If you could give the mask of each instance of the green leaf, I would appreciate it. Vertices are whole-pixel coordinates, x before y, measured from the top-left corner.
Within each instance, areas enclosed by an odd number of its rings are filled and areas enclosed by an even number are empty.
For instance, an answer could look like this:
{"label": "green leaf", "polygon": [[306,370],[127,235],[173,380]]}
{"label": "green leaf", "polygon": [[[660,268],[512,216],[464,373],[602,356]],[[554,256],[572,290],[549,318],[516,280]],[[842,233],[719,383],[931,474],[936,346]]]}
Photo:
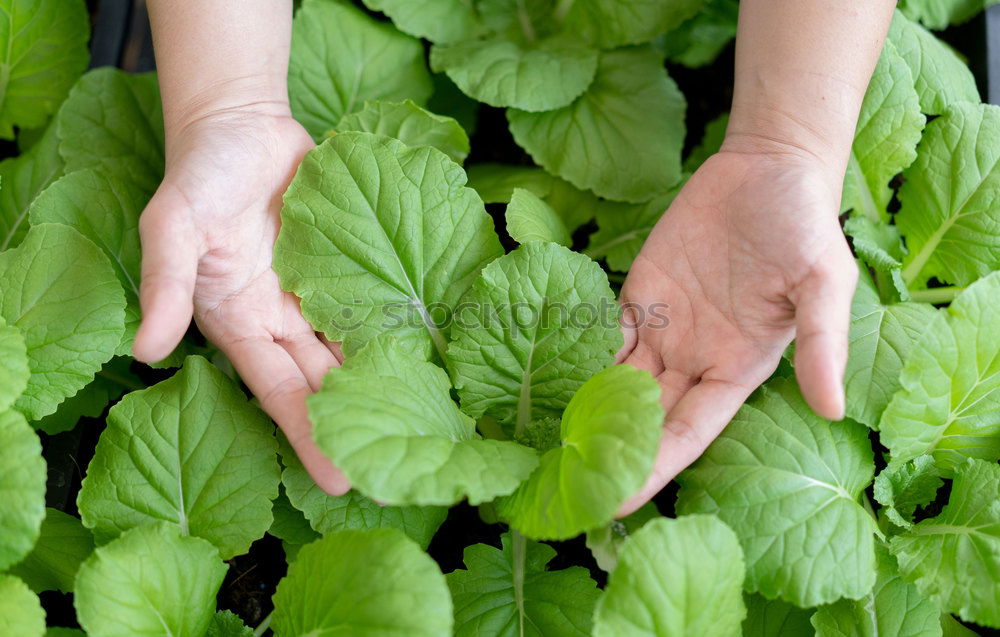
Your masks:
{"label": "green leaf", "polygon": [[849,420],[833,423],[816,417],[792,382],[780,379],[771,382],[741,408],[733,420],[695,465],[677,478],[681,485],[677,507],[681,513],[715,513],[738,533],[747,560],[747,592],[759,592],[769,598],[779,597],[803,608],[847,597],[856,599],[866,594],[875,582],[874,520],[857,501],[875,472],[866,428]]}
{"label": "green leaf", "polygon": [[451,384],[444,370],[406,350],[390,336],[374,340],[340,367],[331,369],[320,391],[307,399],[316,444],[363,494],[387,505],[451,505],[466,497],[473,506],[510,493],[534,470],[537,462],[535,451],[512,442],[480,439],[473,420],[461,412],[450,396]]}
{"label": "green leaf", "polygon": [[606,204],[591,193],[579,190],[564,180],[554,177],[537,167],[519,166],[487,163],[481,164],[472,164],[468,169],[469,186],[475,189],[486,203],[508,203],[512,198],[513,190],[518,187],[526,189],[542,199],[555,210],[565,226],[567,232],[571,233],[592,218],[599,207]]}
{"label": "green leaf", "polygon": [[877,280],[886,287],[881,292],[883,297],[890,296],[888,286],[892,286],[893,296],[907,302],[911,298],[905,282],[902,277],[902,260],[906,252],[901,240],[898,228],[880,220],[874,220],[866,216],[851,216],[844,222],[844,232],[851,237],[854,250],[863,261],[876,272]]}
{"label": "green leaf", "polygon": [[588,245],[584,253],[595,259],[605,259],[610,270],[627,273],[652,229],[662,216],[686,182],[686,178],[666,193],[642,204],[631,204],[616,202],[603,202],[595,209],[598,229],[590,236]]}
{"label": "green leaf", "polygon": [[811,620],[818,637],[877,637],[881,635],[891,635],[895,637],[940,637],[939,609],[934,604],[922,598],[914,585],[901,579],[895,559],[883,545],[876,544],[877,576],[875,585],[871,592],[857,600],[842,599],[833,604],[819,608]]}
{"label": "green leaf", "polygon": [[876,430],[883,412],[896,391],[901,387],[899,377],[904,364],[917,341],[936,316],[934,308],[928,304],[909,303],[883,304],[875,287],[867,273],[862,271],[852,305],[849,337],[849,355],[844,380],[846,395],[846,416]]}
{"label": "green leaf", "polygon": [[20,413],[12,410],[0,412],[0,499],[3,503],[3,514],[0,518],[0,570],[4,570],[24,558],[31,550],[39,536],[40,528],[45,512],[46,464],[42,456],[41,442]]}
{"label": "green leaf", "polygon": [[59,139],[56,133],[56,125],[53,123],[47,127],[41,139],[28,150],[19,156],[0,161],[0,252],[20,244],[28,229],[28,210],[30,204],[38,194],[62,174],[64,165],[59,153]]}
{"label": "green leaf", "polygon": [[[511,108],[507,113],[511,131],[517,143],[528,152],[539,165],[582,189],[588,189],[605,198],[641,203],[662,194],[681,179],[680,157],[684,134],[685,99],[664,69],[658,54],[648,47],[610,52],[601,55],[595,79],[586,92],[569,106],[538,114]],[[657,6],[672,6],[677,3],[656,2]]]}
{"label": "green leaf", "polygon": [[940,619],[943,637],[980,637],[978,633],[963,625],[951,615],[946,613],[942,613]]}
{"label": "green leaf", "polygon": [[744,600],[747,607],[747,616],[743,623],[743,635],[747,637],[810,637],[816,633],[809,621],[813,613],[813,609],[800,609],[779,599],[769,600],[759,595],[744,595]]}
{"label": "green leaf", "polygon": [[75,576],[80,565],[94,551],[94,540],[91,532],[84,527],[79,519],[55,509],[47,507],[38,540],[31,552],[26,558],[10,569],[11,573],[20,577],[36,593],[51,590],[57,590],[68,593],[73,591]]}
{"label": "green leaf", "polygon": [[29,363],[25,341],[16,327],[7,325],[4,319],[0,315],[0,361],[2,365],[0,369],[0,413],[10,408],[27,387],[30,377]]}
{"label": "green leaf", "polygon": [[279,582],[274,598],[273,628],[276,637],[288,637],[311,634],[342,634],[354,637],[372,637],[386,635],[405,635],[409,637],[449,637],[452,633],[452,605],[446,582],[436,563],[411,540],[395,529],[377,529],[368,531],[350,530],[335,532],[302,548],[296,560],[289,568],[288,575]]}
{"label": "green leaf", "polygon": [[3,18],[0,22],[0,109],[0,138],[14,139],[13,127],[32,128],[43,126],[63,101],[77,77],[87,68],[89,57],[87,43],[91,32],[86,3],[80,0],[3,0],[0,5]]}
{"label": "green leaf", "polygon": [[408,148],[398,141],[368,133],[346,132],[329,139],[307,154],[285,195],[281,229],[275,248],[275,268],[284,287],[301,297],[303,313],[313,326],[334,341],[343,341],[348,356],[380,332],[391,330],[395,338],[418,344],[428,357],[434,349],[443,359],[450,313],[486,264],[503,253],[488,215],[475,192],[465,187],[465,172],[440,151],[429,147]]}
{"label": "green leaf", "polygon": [[205,637],[254,637],[254,631],[243,623],[241,618],[228,610],[217,611],[213,616]]}
{"label": "green leaf", "polygon": [[514,188],[505,213],[507,231],[512,238],[521,244],[533,241],[553,242],[563,246],[571,246],[571,238],[561,218],[551,206],[529,190],[522,188]]}
{"label": "green leaf", "polygon": [[947,310],[943,310],[927,324],[907,359],[900,376],[901,389],[895,394],[882,416],[880,425],[882,442],[892,453],[891,466],[896,466],[920,455],[931,454],[940,467],[946,471],[970,457],[995,461],[1000,458],[1000,340],[996,336],[1000,331],[1000,271],[975,283],[958,296]]}
{"label": "green leaf", "polygon": [[562,417],[562,446],[544,453],[538,467],[518,490],[500,502],[499,514],[515,529],[534,539],[566,539],[609,522],[625,500],[641,488],[651,471],[661,435],[664,413],[660,401],[660,387],[648,372],[625,365],[618,365],[603,370],[584,383],[570,401]]}
{"label": "green leaf", "polygon": [[913,20],[921,22],[930,29],[940,30],[952,25],[959,24],[968,20],[982,12],[987,7],[996,3],[1000,0],[904,0],[900,3],[903,13]]}
{"label": "green leaf", "polygon": [[285,543],[298,546],[306,544],[321,537],[310,525],[303,512],[296,508],[290,503],[283,485],[279,490],[279,496],[273,501],[272,512],[274,520],[268,530],[269,534],[280,539]]}
{"label": "green leaf", "polygon": [[692,68],[702,67],[713,62],[733,39],[737,32],[738,4],[737,0],[708,0],[700,11],[676,30],[658,37],[653,43],[665,53],[668,60]]}
{"label": "green leaf", "polygon": [[530,242],[487,266],[462,303],[468,309],[456,314],[447,360],[464,411],[475,418],[486,414],[502,420],[515,421],[518,434],[533,417],[559,416],[577,390],[592,376],[614,361],[615,352],[623,345],[618,319],[619,309],[604,273],[595,262],[562,246],[546,242]]}
{"label": "green leaf", "polygon": [[706,124],[702,138],[698,145],[693,148],[683,164],[683,172],[688,173],[693,173],[712,155],[719,151],[725,138],[725,135],[729,120],[729,113],[724,113]]}
{"label": "green leaf", "polygon": [[736,534],[716,517],[704,515],[693,515],[676,519],[662,518],[649,522],[625,542],[617,568],[609,577],[609,584],[596,609],[594,637],[623,637],[649,635],[722,635],[738,636],[746,611],[742,597],[744,570],[743,554]]}
{"label": "green leaf", "polygon": [[916,147],[926,120],[921,111],[911,72],[904,59],[890,46],[884,49],[873,74],[863,101],[844,181],[841,210],[853,209],[855,214],[865,216],[872,220],[888,220],[887,207],[892,196],[888,182],[916,159]]}
{"label": "green leaf", "polygon": [[882,511],[893,524],[905,528],[913,527],[913,515],[917,507],[925,506],[933,500],[943,483],[940,473],[931,456],[923,455],[895,468],[888,468],[879,473],[874,482],[874,497],[884,507]]}
{"label": "green leaf", "polygon": [[611,522],[603,527],[588,530],[586,534],[586,543],[599,567],[606,572],[611,573],[616,567],[621,549],[627,538],[648,522],[661,516],[655,505],[651,502],[647,502],[637,510],[625,517]]}
{"label": "green leaf", "polygon": [[99,418],[109,403],[116,400],[129,389],[143,388],[143,384],[138,377],[131,373],[130,368],[132,361],[131,357],[115,357],[98,372],[94,380],[76,394],[62,402],[54,413],[32,423],[33,427],[49,435],[53,435],[73,429],[81,418]]}
{"label": "green leaf", "polygon": [[297,456],[282,435],[278,445],[285,468],[282,474],[282,481],[290,503],[305,516],[308,525],[314,534],[324,535],[341,530],[367,530],[379,528],[396,528],[404,533],[426,550],[436,532],[447,516],[447,509],[443,507],[418,507],[412,506],[394,507],[381,505],[355,491],[339,497],[331,496],[322,491],[308,474]]}
{"label": "green leaf", "polygon": [[480,104],[467,96],[443,73],[436,73],[432,75],[434,91],[427,103],[427,110],[437,114],[454,118],[468,135],[474,134],[477,129],[480,108]]}
{"label": "green leaf", "polygon": [[369,9],[382,12],[389,16],[400,31],[441,44],[459,41],[475,37],[482,27],[474,4],[463,0],[362,0]]}
{"label": "green leaf", "polygon": [[46,615],[38,598],[23,581],[12,575],[0,574],[0,634],[21,637],[42,637],[46,630]]}
{"label": "green leaf", "polygon": [[461,164],[470,151],[468,136],[459,124],[454,119],[437,115],[422,108],[409,99],[399,102],[372,101],[365,102],[363,109],[344,116],[337,125],[336,132],[361,131],[384,135],[399,140],[408,146],[432,146],[442,151],[457,163]]}
{"label": "green leaf", "polygon": [[278,494],[279,470],[271,421],[255,406],[249,403],[237,385],[202,357],[188,357],[183,368],[172,377],[148,389],[127,394],[108,414],[108,428],[103,432],[81,488],[78,504],[85,525],[93,529],[98,542],[104,542],[131,528],[161,519],[177,527],[182,536],[196,535],[212,542],[225,560],[246,552],[252,542],[262,536],[272,523],[271,502]]}
{"label": "green leaf", "polygon": [[939,604],[942,610],[959,615],[962,619],[1000,629],[1000,608],[995,601],[1000,598],[1000,580],[996,575],[1000,570],[1000,467],[994,462],[970,459],[956,467],[949,502],[937,517],[920,522],[907,531],[892,539],[890,547],[897,559],[904,579],[913,582],[922,595]]}
{"label": "green leaf", "polygon": [[141,257],[138,227],[139,216],[150,197],[139,188],[118,178],[93,170],[81,170],[64,176],[43,191],[30,206],[29,214],[32,225],[43,223],[59,223],[73,227],[100,248],[109,259],[125,293],[126,303],[126,323],[125,334],[117,354],[130,356],[132,343],[140,321],[139,292]]}
{"label": "green leaf", "polygon": [[547,111],[567,106],[584,92],[593,80],[597,69],[599,53],[579,40],[569,36],[558,35],[533,41],[520,41],[503,37],[496,37],[484,40],[470,40],[449,45],[435,45],[431,51],[431,66],[434,71],[445,72],[464,93],[477,100],[496,107],[512,107],[532,112]]}
{"label": "green leaf", "polygon": [[921,286],[931,277],[964,286],[1000,267],[1000,209],[995,196],[1000,186],[1000,127],[1000,106],[962,103],[950,106],[943,115],[928,124],[919,148],[917,161],[904,172],[905,182],[898,193],[902,206],[895,220],[907,243],[909,253],[904,260],[903,276],[910,287]]}
{"label": "green leaf", "polygon": [[590,633],[593,611],[600,592],[586,569],[578,566],[556,571],[547,571],[546,566],[556,555],[556,551],[547,545],[526,540],[523,536],[506,533],[501,536],[502,550],[485,544],[476,544],[465,549],[463,558],[466,568],[456,570],[446,576],[455,608],[455,635],[459,637],[487,635],[499,637],[545,637],[551,635],[588,637]]}
{"label": "green leaf", "polygon": [[81,566],[76,578],[74,604],[80,624],[91,637],[135,635],[205,635],[213,618],[216,595],[227,570],[216,549],[204,539],[179,535],[177,527],[160,522],[136,527],[96,550]]}
{"label": "green leaf", "polygon": [[670,2],[655,0],[576,0],[572,2],[560,2],[558,7],[569,6],[564,19],[565,29],[577,33],[600,48],[611,49],[623,46],[648,42],[658,35],[673,30],[697,12],[705,0],[674,0]]}
{"label": "green leaf", "polygon": [[109,261],[94,244],[71,228],[55,224],[42,224],[32,228],[19,247],[0,254],[0,315],[21,332],[26,346],[31,373],[27,388],[14,405],[32,421],[54,412],[58,404],[87,385],[104,363],[111,358],[121,338],[124,327],[124,295]]}
{"label": "green leaf", "polygon": [[950,47],[897,10],[894,15],[885,48],[893,48],[905,61],[910,69],[919,98],[921,111],[927,114],[941,114],[951,104],[958,102],[980,102],[980,96],[973,76],[968,66]]}
{"label": "green leaf", "polygon": [[431,79],[425,63],[422,43],[401,33],[388,24],[378,22],[350,4],[331,0],[305,0],[293,19],[291,54],[288,73],[289,98],[293,115],[318,141],[347,114],[360,109],[366,100],[400,101],[409,98],[421,106],[425,103],[432,91]]}
{"label": "green leaf", "polygon": [[114,176],[139,188],[149,196],[154,192],[162,179],[164,167],[163,126],[159,89],[155,73],[132,75],[107,66],[87,72],[77,83],[59,112],[55,122],[60,143],[59,152],[65,163],[65,173],[93,168],[104,174]]}

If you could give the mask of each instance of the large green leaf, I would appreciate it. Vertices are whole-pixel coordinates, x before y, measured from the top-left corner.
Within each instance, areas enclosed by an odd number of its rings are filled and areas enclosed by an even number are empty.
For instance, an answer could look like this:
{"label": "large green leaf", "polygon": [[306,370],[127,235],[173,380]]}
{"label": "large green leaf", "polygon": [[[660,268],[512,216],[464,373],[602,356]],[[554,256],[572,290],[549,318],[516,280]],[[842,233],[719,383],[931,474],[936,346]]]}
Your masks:
{"label": "large green leaf", "polygon": [[63,161],[59,154],[59,140],[56,134],[56,126],[53,122],[47,127],[41,139],[20,156],[6,159],[0,162],[0,252],[19,244],[28,230],[28,215],[29,205],[39,193],[61,175],[63,170]]}
{"label": "large green leaf", "polygon": [[590,235],[585,254],[595,259],[604,259],[611,270],[622,272],[628,271],[649,234],[679,192],[686,180],[676,185],[665,194],[657,197],[648,202],[639,204],[631,204],[616,202],[602,202],[595,209],[598,229]]}
{"label": "large green leaf", "polygon": [[533,113],[516,109],[506,111],[511,131],[517,143],[531,154],[537,163],[581,189],[588,189],[608,199],[636,202],[643,202],[662,194],[679,181],[681,174],[680,154],[684,136],[685,99],[664,69],[660,57],[649,47],[602,53],[594,82],[582,96],[566,107],[543,113]]}
{"label": "large green leaf", "polygon": [[227,569],[213,546],[204,539],[180,536],[175,526],[161,522],[136,527],[106,545],[99,548],[81,565],[76,577],[74,603],[80,624],[91,637],[122,637],[138,635],[159,635],[196,636],[205,635],[215,611],[215,598]]}
{"label": "large green leaf", "polygon": [[589,637],[594,606],[601,593],[585,568],[576,566],[556,571],[547,571],[546,566],[557,554],[549,545],[528,541],[523,536],[506,533],[501,536],[502,550],[485,544],[478,544],[466,548],[463,557],[466,568],[456,570],[446,576],[455,608],[455,636],[460,637],[476,637],[486,634],[497,637],[545,637],[557,635],[563,637]]}
{"label": "large green leaf", "polygon": [[451,505],[466,497],[472,505],[511,493],[538,463],[535,451],[513,442],[480,439],[473,420],[461,412],[449,394],[451,386],[445,371],[407,351],[394,339],[384,336],[373,341],[338,368],[331,369],[321,390],[308,399],[309,413],[314,426],[313,436],[319,447],[363,494],[387,505]]}
{"label": "large green leaf", "polygon": [[868,593],[875,580],[874,536],[876,523],[857,501],[874,474],[872,452],[865,427],[850,421],[831,423],[814,415],[791,380],[779,379],[768,384],[738,412],[735,418],[695,465],[677,478],[682,486],[677,506],[680,513],[714,512],[735,530],[743,547],[747,564],[746,590],[772,598],[776,596],[802,607],[832,602],[842,597],[857,598]]}
{"label": "large green leaf", "polygon": [[932,454],[940,467],[949,469],[969,456],[994,461],[1000,458],[1000,337],[1000,330],[1000,271],[978,282],[959,295],[953,303],[927,324],[905,363],[900,378],[901,389],[895,394],[883,414],[880,425],[882,442],[891,450],[891,465],[897,465],[924,454]]}
{"label": "large green leaf", "polygon": [[445,72],[464,93],[477,100],[496,107],[512,107],[532,112],[545,111],[565,107],[584,92],[593,80],[597,69],[599,53],[576,38],[559,35],[538,40],[522,41],[500,36],[484,40],[470,40],[448,45],[436,45],[431,52],[432,70]]}
{"label": "large green leaf", "polygon": [[335,532],[302,548],[296,560],[289,568],[288,575],[279,582],[274,598],[273,628],[276,637],[292,637],[302,635],[350,635],[354,637],[447,637],[452,634],[452,604],[445,579],[435,562],[411,540],[396,529],[377,529],[368,531],[350,530]]}
{"label": "large green leaf", "polygon": [[943,115],[928,124],[914,164],[904,172],[905,182],[898,193],[902,206],[895,220],[907,243],[909,253],[904,260],[903,277],[911,287],[920,287],[931,277],[964,286],[1000,267],[1000,200],[996,197],[1000,189],[1000,143],[1000,106],[959,103],[947,108]]}
{"label": "large green leaf", "polygon": [[899,10],[894,15],[885,48],[892,48],[904,59],[910,69],[919,98],[921,111],[927,114],[940,114],[951,104],[957,102],[979,102],[980,98],[973,75],[965,62],[947,45],[919,25],[905,17]]}
{"label": "large green leaf", "polygon": [[640,489],[651,471],[662,431],[664,413],[660,403],[660,387],[648,372],[625,365],[617,365],[600,372],[583,384],[570,401],[562,417],[561,430],[562,445],[545,453],[538,467],[511,497],[501,500],[500,515],[514,528],[534,539],[566,539],[609,522],[625,500]]}
{"label": "large green leaf", "polygon": [[178,374],[150,388],[128,394],[109,412],[108,427],[102,434],[77,501],[85,525],[93,529],[98,541],[105,541],[133,527],[162,519],[178,528],[182,536],[195,535],[211,541],[225,559],[246,552],[252,542],[264,535],[272,522],[271,502],[277,495],[280,475],[271,421],[256,407],[250,404],[236,384],[202,357],[189,357]]}
{"label": "large green leaf", "polygon": [[941,472],[935,464],[932,455],[920,456],[905,464],[894,468],[885,468],[875,479],[873,491],[874,497],[883,507],[880,511],[896,526],[910,528],[913,524],[913,516],[917,507],[925,506],[934,499],[943,482],[940,476]]}
{"label": "large green leaf", "polygon": [[593,375],[614,362],[614,355],[623,343],[618,321],[619,309],[605,274],[597,264],[585,256],[550,242],[529,242],[487,266],[464,299],[461,312],[457,312],[446,359],[465,412],[476,418],[484,414],[503,420],[515,421],[518,433],[534,418],[560,415],[576,391]]}
{"label": "large green leaf", "polygon": [[878,637],[884,635],[896,637],[941,637],[941,628],[939,618],[940,612],[936,605],[922,598],[914,585],[900,578],[896,560],[882,544],[876,544],[877,576],[875,585],[869,593],[858,600],[842,599],[833,604],[819,608],[811,620],[818,637]]}
{"label": "large green leaf", "polygon": [[744,562],[739,542],[732,530],[714,516],[694,515],[676,519],[662,518],[649,522],[625,542],[617,568],[611,573],[605,594],[597,605],[594,637],[636,637],[651,635],[702,636],[739,636],[746,611],[742,597]]}
{"label": "large green leaf", "polygon": [[42,637],[46,631],[46,615],[38,598],[23,581],[12,575],[0,574],[0,634],[21,637]]}
{"label": "large green leaf", "polygon": [[46,508],[39,538],[31,552],[26,558],[10,569],[11,573],[20,577],[36,593],[49,590],[57,590],[68,593],[73,591],[75,576],[80,565],[94,551],[94,540],[90,531],[84,527],[79,519],[53,508]]}
{"label": "large green leaf", "polygon": [[490,220],[477,193],[465,187],[465,172],[440,151],[429,147],[408,148],[398,141],[364,132],[346,132],[329,139],[307,154],[285,195],[281,230],[275,248],[275,266],[284,287],[301,296],[303,313],[315,328],[334,341],[342,341],[348,355],[380,332],[390,331],[399,339],[418,343],[428,356],[434,351],[443,359],[450,313],[486,264],[503,253]]}
{"label": "large green leaf", "polygon": [[81,0],[3,0],[0,4],[0,108],[0,138],[14,139],[13,127],[36,128],[45,124],[48,118],[61,104],[76,79],[87,67],[89,56],[87,45],[90,29],[86,3]]}
{"label": "large green leaf", "polygon": [[111,263],[98,247],[71,228],[56,224],[42,224],[32,228],[19,247],[0,254],[0,315],[21,332],[26,346],[31,372],[27,388],[14,405],[32,421],[54,412],[61,401],[75,394],[92,380],[95,374],[113,355],[121,339],[124,328],[125,298]]}
{"label": "large green leaf", "polygon": [[571,246],[571,239],[563,221],[559,215],[551,206],[528,189],[516,187],[513,190],[505,212],[506,228],[509,235],[520,244],[532,241],[547,241],[566,246]]}
{"label": "large green leaf", "polygon": [[632,44],[641,44],[649,41],[659,34],[671,31],[697,12],[705,0],[673,0],[666,2],[659,0],[571,0],[558,3],[557,12],[564,11],[564,23],[567,30],[577,33],[598,46],[609,49]]}
{"label": "large green leaf", "polygon": [[402,531],[426,550],[436,532],[447,516],[447,509],[443,507],[383,506],[355,491],[338,497],[328,495],[317,486],[285,439],[281,436],[280,447],[282,461],[285,466],[281,479],[290,503],[304,515],[310,527],[320,535],[343,530],[365,530],[379,528],[395,528]]}
{"label": "large green leaf", "polygon": [[288,73],[289,98],[293,115],[317,141],[334,128],[343,116],[361,108],[365,100],[376,99],[395,101],[410,99],[421,105],[425,103],[432,91],[430,75],[425,64],[423,47],[419,41],[401,33],[388,24],[378,22],[350,4],[331,0],[305,0],[293,20],[291,54]]}
{"label": "large green leaf", "polygon": [[996,577],[1000,570],[1000,467],[994,462],[970,459],[956,468],[949,502],[937,517],[922,521],[892,540],[890,547],[897,558],[904,579],[915,583],[920,593],[937,603],[944,611],[958,614],[962,619],[1000,629],[1000,578]]}
{"label": "large green leaf", "polygon": [[856,214],[864,215],[873,220],[888,219],[887,206],[892,196],[889,181],[914,161],[925,119],[921,111],[911,72],[904,59],[891,46],[884,49],[873,74],[862,104],[844,182],[841,210],[853,209]]}
{"label": "large green leaf", "polygon": [[40,528],[45,515],[46,464],[42,456],[41,443],[21,414],[12,410],[0,412],[0,499],[3,503],[3,513],[0,517],[0,570],[4,570],[24,558],[31,550],[39,536]]}
{"label": "large green leaf", "polygon": [[918,339],[936,315],[934,308],[928,304],[909,303],[883,304],[869,276],[862,271],[852,305],[849,338],[849,355],[844,381],[846,393],[846,416],[873,428],[877,428],[881,416],[893,395],[901,387],[899,377],[904,364]]}
{"label": "large green leaf", "polygon": [[92,168],[132,183],[150,196],[162,180],[164,165],[164,136],[161,104],[156,75],[152,73],[131,75],[107,66],[89,72],[77,82],[59,112],[55,122],[60,143],[59,152],[65,163],[65,173]]}
{"label": "large green leaf", "polygon": [[400,30],[413,36],[425,38],[433,42],[442,44],[459,41],[474,37],[481,31],[482,26],[474,4],[465,0],[364,0],[364,4],[372,10],[384,12]]}
{"label": "large green leaf", "polygon": [[20,332],[16,327],[8,325],[0,315],[0,412],[7,410],[25,390],[30,378],[30,369],[26,346]]}
{"label": "large green leaf", "polygon": [[434,114],[420,107],[410,100],[399,102],[389,102],[372,100],[365,102],[363,109],[344,116],[337,125],[336,132],[361,131],[385,135],[399,140],[408,146],[432,146],[442,151],[458,164],[462,163],[470,150],[468,135],[454,119]]}
{"label": "large green leaf", "polygon": [[743,596],[747,609],[747,616],[743,623],[743,636],[748,637],[812,637],[815,633],[810,622],[813,613],[812,609],[801,609],[779,599],[769,600],[757,594]]}

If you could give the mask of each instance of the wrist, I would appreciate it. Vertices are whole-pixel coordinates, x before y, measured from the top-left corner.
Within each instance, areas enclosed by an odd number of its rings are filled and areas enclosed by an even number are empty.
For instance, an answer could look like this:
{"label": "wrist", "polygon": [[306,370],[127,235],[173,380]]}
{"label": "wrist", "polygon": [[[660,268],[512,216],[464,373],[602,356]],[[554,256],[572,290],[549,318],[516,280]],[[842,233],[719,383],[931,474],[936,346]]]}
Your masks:
{"label": "wrist", "polygon": [[258,116],[266,118],[291,118],[291,113],[287,92],[286,77],[282,74],[275,76],[257,75],[227,78],[214,81],[184,95],[164,100],[164,119],[165,133],[168,140],[196,122],[220,116]]}

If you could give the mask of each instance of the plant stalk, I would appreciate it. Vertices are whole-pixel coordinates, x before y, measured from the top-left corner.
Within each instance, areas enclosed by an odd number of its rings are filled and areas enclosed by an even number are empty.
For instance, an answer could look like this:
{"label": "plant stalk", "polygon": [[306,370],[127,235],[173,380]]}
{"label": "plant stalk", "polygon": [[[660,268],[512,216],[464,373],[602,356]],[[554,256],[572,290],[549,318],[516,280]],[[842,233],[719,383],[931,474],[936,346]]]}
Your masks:
{"label": "plant stalk", "polygon": [[965,288],[956,286],[950,286],[946,287],[932,288],[922,290],[910,291],[911,300],[918,302],[937,304],[950,303],[958,293],[962,292]]}

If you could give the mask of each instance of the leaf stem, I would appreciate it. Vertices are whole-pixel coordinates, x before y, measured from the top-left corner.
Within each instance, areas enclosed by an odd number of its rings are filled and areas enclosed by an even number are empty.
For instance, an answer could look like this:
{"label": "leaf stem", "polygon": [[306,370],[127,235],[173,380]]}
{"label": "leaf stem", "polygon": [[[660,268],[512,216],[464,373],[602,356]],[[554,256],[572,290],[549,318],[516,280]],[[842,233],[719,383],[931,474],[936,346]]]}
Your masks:
{"label": "leaf stem", "polygon": [[532,26],[530,15],[527,10],[525,4],[525,0],[517,0],[516,5],[517,15],[523,35],[528,42],[534,42],[537,38],[533,25]]}
{"label": "leaf stem", "polygon": [[525,565],[526,551],[526,539],[522,534],[515,530],[511,529],[512,547],[512,574],[515,602],[518,611],[519,627],[519,636],[524,637],[525,633],[525,627],[524,590]]}
{"label": "leaf stem", "polygon": [[268,629],[273,615],[273,611],[267,615],[258,627],[254,630],[253,635],[255,637],[261,637]]}
{"label": "leaf stem", "polygon": [[956,286],[932,288],[922,290],[914,290],[909,293],[912,301],[936,304],[950,303],[958,293],[962,292],[965,288]]}

